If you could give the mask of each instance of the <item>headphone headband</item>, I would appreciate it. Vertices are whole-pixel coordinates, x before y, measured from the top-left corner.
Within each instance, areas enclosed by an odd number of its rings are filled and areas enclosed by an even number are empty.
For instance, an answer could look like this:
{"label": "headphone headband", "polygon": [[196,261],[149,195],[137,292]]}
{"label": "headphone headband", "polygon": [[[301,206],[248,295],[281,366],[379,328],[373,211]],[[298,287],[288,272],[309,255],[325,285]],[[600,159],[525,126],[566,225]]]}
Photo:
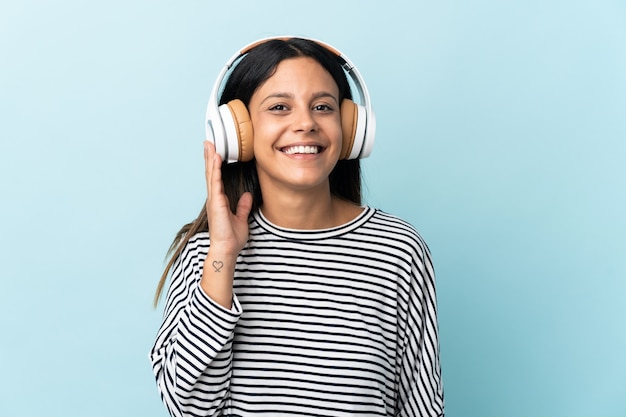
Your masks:
{"label": "headphone headband", "polygon": [[[205,128],[206,132],[206,139],[211,141],[216,145],[216,150],[226,162],[231,163],[241,160],[241,147],[239,135],[233,129],[232,121],[225,110],[220,108],[218,96],[227,74],[235,64],[254,48],[271,40],[286,40],[296,38],[289,36],[275,36],[261,39],[248,44],[232,56],[220,72],[211,91],[207,107]],[[352,80],[362,104],[357,107],[355,118],[359,120],[356,127],[355,138],[356,146],[352,146],[349,155],[346,155],[346,159],[366,158],[370,154],[373,146],[375,129],[375,119],[367,87],[359,72],[349,59],[338,50],[326,43],[312,38],[296,37],[298,38],[314,42],[323,47],[337,57],[343,70]]]}

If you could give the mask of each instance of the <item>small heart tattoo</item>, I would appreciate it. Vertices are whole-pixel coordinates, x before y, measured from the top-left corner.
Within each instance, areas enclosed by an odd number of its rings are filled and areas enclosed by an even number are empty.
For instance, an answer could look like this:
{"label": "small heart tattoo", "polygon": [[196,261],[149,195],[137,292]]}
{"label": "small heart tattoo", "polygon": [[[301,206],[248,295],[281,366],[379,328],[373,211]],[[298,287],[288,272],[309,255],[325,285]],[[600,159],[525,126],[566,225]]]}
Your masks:
{"label": "small heart tattoo", "polygon": [[224,265],[222,261],[218,261],[216,260],[212,262],[212,266],[214,267],[215,272],[220,272],[223,266]]}

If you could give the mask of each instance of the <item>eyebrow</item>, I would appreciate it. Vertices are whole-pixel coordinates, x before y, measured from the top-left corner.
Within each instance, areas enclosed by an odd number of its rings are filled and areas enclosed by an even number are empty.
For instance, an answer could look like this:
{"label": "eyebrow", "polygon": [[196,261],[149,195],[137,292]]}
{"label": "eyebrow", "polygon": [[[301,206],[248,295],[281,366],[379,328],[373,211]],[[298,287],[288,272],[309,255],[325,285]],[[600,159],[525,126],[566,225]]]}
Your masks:
{"label": "eyebrow", "polygon": [[[331,93],[326,91],[320,91],[312,94],[312,99],[314,100],[322,98],[330,98],[338,104],[338,98]],[[269,99],[276,98],[280,98],[293,99],[294,95],[290,93],[284,92],[276,92],[278,93],[273,93],[265,97],[261,102],[262,104]]]}

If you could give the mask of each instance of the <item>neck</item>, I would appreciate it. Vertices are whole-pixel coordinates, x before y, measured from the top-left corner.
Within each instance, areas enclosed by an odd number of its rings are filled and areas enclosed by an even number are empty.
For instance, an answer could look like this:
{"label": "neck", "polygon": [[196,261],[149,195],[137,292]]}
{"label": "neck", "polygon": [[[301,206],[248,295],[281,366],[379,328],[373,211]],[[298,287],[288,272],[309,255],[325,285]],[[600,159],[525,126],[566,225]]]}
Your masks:
{"label": "neck", "polygon": [[332,196],[328,188],[323,192],[314,192],[310,191],[299,193],[272,193],[268,196],[263,192],[263,204],[261,210],[266,218],[275,225],[286,228],[304,230],[310,230],[330,228],[344,224],[355,218],[361,212],[362,208],[350,202]]}

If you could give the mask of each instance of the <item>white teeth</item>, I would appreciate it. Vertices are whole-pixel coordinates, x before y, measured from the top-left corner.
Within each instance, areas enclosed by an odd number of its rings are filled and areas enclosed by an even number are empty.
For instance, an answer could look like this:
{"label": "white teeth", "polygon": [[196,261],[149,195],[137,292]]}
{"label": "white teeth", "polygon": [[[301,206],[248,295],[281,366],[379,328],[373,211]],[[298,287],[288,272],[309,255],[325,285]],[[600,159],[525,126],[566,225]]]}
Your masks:
{"label": "white teeth", "polygon": [[319,153],[319,148],[316,146],[291,146],[293,147],[288,147],[283,150],[287,154],[315,154]]}

